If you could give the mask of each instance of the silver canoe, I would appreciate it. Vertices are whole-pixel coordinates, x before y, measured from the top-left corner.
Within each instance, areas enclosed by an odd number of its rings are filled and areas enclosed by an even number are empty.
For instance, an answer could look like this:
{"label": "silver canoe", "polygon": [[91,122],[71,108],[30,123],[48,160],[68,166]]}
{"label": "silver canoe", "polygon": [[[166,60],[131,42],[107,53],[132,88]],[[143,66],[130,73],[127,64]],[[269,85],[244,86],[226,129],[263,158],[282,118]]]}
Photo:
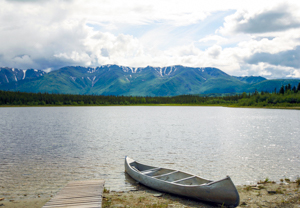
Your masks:
{"label": "silver canoe", "polygon": [[145,165],[138,162],[126,156],[125,159],[125,170],[132,178],[146,186],[161,191],[205,201],[210,202],[222,204],[229,206],[238,206],[239,202],[239,195],[237,190],[235,186],[229,176],[223,179],[216,181],[207,180],[197,176],[183,172],[175,170]]}

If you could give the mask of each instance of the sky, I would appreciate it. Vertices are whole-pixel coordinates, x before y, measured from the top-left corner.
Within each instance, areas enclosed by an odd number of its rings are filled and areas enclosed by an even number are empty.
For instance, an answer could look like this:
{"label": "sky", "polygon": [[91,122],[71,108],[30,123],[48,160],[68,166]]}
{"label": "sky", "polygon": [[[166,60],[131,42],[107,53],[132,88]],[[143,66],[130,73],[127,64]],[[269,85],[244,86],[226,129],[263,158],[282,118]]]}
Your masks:
{"label": "sky", "polygon": [[81,66],[92,67],[109,64],[114,64],[132,67],[140,67],[151,66],[160,67],[176,65],[195,67],[216,67],[230,75],[239,76],[262,76],[270,79],[283,78],[300,78],[300,1],[262,0],[153,0],[27,0],[0,0],[0,66],[27,69],[31,68],[44,70],[48,72],[66,66]]}

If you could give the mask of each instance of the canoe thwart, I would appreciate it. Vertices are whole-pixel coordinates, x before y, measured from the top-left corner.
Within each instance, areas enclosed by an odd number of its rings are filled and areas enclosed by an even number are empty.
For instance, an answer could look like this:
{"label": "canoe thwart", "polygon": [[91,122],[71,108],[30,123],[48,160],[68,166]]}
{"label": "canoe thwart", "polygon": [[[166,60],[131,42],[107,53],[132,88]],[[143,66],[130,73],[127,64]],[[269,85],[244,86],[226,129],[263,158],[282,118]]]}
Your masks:
{"label": "canoe thwart", "polygon": [[153,169],[143,170],[145,171],[140,171],[141,173],[146,175],[155,171],[159,170],[161,168],[151,168]]}
{"label": "canoe thwart", "polygon": [[165,174],[153,176],[153,178],[158,178],[170,175],[178,172],[179,171],[173,171]]}
{"label": "canoe thwart", "polygon": [[197,177],[195,176],[192,176],[185,178],[174,181],[172,182],[175,183],[187,180],[193,178]]}

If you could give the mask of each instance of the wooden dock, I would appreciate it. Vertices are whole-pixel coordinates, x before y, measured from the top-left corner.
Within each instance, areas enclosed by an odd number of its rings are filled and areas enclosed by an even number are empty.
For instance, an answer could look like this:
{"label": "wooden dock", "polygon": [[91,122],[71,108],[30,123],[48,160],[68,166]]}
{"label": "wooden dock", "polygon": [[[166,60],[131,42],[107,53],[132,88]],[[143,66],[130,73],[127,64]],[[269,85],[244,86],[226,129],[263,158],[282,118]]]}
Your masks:
{"label": "wooden dock", "polygon": [[59,208],[65,207],[75,208],[73,207],[82,208],[101,208],[102,204],[102,197],[104,186],[104,180],[89,180],[85,181],[76,181],[68,183],[61,191],[43,206],[43,208]]}

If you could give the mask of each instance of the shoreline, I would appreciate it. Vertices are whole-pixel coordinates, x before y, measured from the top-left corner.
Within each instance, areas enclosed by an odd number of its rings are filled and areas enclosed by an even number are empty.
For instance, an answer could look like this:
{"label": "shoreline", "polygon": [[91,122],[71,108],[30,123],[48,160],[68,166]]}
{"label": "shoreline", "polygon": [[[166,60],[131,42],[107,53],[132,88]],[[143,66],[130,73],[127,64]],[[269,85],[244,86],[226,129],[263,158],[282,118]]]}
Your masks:
{"label": "shoreline", "polygon": [[[202,201],[198,201],[191,199],[160,192],[146,187],[138,183],[137,182],[133,189],[125,192],[123,191],[110,191],[106,189],[103,194],[102,206],[103,208],[110,207],[164,207],[188,207],[192,208],[201,207],[207,207],[207,208],[224,206],[216,204],[207,203]],[[238,207],[300,207],[300,190],[299,179],[295,182],[290,182],[288,179],[284,180],[280,183],[271,182],[266,179],[265,181],[261,181],[256,185],[240,185],[236,186],[240,196],[240,202]],[[52,198],[48,196],[38,196],[35,198],[24,196],[22,199],[14,200],[0,196],[0,206],[7,208],[20,208],[25,207],[40,208]]]}
{"label": "shoreline", "polygon": [[121,107],[144,106],[164,106],[168,107],[177,106],[183,106],[206,107],[219,107],[238,108],[246,108],[265,109],[277,109],[296,110],[300,110],[300,106],[290,106],[292,107],[286,106],[246,106],[226,105],[218,105],[214,104],[210,105],[205,104],[201,105],[197,104],[138,104],[136,105],[0,105],[0,108],[5,108],[24,107]]}
{"label": "shoreline", "polygon": [[[161,207],[192,208],[203,207],[207,208],[220,207],[226,207],[220,204],[206,203],[208,202],[194,200],[189,198],[181,197],[153,190],[140,185],[137,189],[130,192],[116,192],[104,193],[102,205],[103,208],[114,207]],[[240,197],[240,204],[236,207],[300,207],[300,186],[296,183],[283,183],[277,184],[273,182],[269,182],[267,183],[252,185],[241,185],[237,187]]]}

